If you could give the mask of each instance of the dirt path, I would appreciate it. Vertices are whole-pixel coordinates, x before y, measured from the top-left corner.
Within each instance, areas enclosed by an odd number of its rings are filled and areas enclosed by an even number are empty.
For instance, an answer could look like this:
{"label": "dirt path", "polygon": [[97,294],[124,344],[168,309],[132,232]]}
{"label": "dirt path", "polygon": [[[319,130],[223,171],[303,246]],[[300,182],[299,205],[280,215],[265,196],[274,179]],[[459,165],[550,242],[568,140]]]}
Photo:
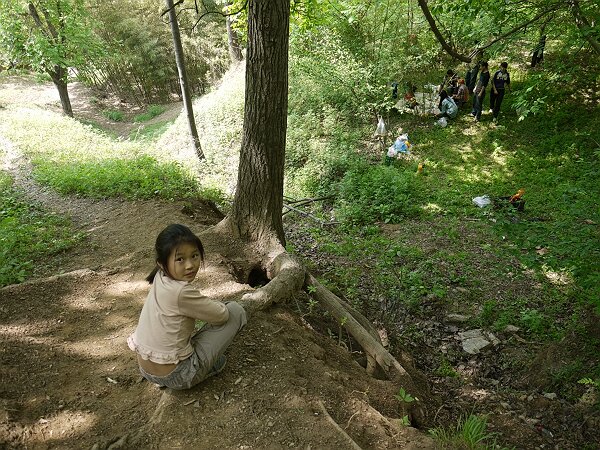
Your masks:
{"label": "dirt path", "polygon": [[[27,175],[29,163],[9,141],[0,138],[4,153],[3,168],[14,176],[16,185],[46,208],[72,217],[78,231],[86,233],[87,239],[75,249],[57,258],[48,277],[0,289],[0,448],[216,448],[239,449],[284,448],[432,448],[431,440],[412,428],[397,425],[402,413],[394,396],[396,389],[390,382],[371,379],[334,340],[316,334],[302,318],[285,307],[254,315],[228,352],[228,364],[223,374],[183,393],[163,392],[139,377],[133,353],[127,348],[126,337],[133,331],[148,288],[142,280],[152,265],[152,249],[155,236],[167,223],[184,222],[199,234],[221,218],[207,205],[147,201],[91,200],[72,197],[66,198],[32,182]],[[237,298],[251,287],[235,284],[213,287],[211,274],[222,258],[216,243],[205,242],[209,256],[206,269],[196,280],[201,290],[218,298]],[[41,87],[12,79],[0,93],[0,102],[13,95],[38,107],[57,108],[51,86]],[[82,96],[72,95],[74,111],[86,109]],[[160,421],[155,413],[160,402]]]}

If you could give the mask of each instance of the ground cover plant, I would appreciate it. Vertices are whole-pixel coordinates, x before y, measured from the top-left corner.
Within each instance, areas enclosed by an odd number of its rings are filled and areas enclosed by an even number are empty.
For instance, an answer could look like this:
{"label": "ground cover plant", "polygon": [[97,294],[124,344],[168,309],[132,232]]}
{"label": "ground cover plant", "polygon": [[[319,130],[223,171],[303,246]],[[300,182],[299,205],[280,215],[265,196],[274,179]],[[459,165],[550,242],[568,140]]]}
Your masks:
{"label": "ground cover plant", "polygon": [[74,233],[70,221],[66,218],[47,212],[42,208],[32,204],[20,193],[13,188],[11,178],[4,173],[0,173],[0,287],[26,280],[38,273],[40,268],[51,256],[70,248],[83,239],[80,234]]}

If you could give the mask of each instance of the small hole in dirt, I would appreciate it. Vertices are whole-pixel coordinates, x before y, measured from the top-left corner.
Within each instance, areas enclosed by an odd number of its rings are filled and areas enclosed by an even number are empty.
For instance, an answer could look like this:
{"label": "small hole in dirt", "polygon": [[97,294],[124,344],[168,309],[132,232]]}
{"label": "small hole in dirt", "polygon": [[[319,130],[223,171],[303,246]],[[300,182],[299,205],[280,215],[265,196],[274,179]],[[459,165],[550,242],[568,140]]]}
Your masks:
{"label": "small hole in dirt", "polygon": [[249,272],[247,284],[254,288],[260,287],[266,285],[270,281],[265,271],[262,267],[256,266]]}

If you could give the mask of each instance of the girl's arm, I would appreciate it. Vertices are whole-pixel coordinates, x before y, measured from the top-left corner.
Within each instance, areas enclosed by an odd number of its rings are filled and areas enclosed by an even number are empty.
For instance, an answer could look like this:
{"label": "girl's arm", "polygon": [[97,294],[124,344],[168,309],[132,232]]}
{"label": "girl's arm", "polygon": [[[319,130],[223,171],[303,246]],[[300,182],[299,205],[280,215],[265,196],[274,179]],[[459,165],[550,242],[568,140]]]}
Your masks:
{"label": "girl's arm", "polygon": [[201,320],[213,325],[220,325],[226,322],[229,318],[229,312],[224,303],[216,301],[202,295],[197,289],[190,285],[187,285],[181,290],[178,301],[180,313],[185,316]]}

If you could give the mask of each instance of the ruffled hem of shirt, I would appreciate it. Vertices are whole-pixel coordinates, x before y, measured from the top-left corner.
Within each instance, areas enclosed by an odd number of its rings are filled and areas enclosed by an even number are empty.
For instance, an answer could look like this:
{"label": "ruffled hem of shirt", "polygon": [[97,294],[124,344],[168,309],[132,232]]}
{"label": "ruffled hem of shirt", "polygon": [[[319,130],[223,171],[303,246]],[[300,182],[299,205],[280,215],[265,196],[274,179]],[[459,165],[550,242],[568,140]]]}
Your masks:
{"label": "ruffled hem of shirt", "polygon": [[151,361],[160,364],[176,364],[190,356],[193,351],[185,352],[188,354],[180,354],[176,351],[167,353],[154,351],[143,346],[135,341],[135,335],[131,334],[127,340],[128,345],[131,350],[136,352],[142,359]]}

